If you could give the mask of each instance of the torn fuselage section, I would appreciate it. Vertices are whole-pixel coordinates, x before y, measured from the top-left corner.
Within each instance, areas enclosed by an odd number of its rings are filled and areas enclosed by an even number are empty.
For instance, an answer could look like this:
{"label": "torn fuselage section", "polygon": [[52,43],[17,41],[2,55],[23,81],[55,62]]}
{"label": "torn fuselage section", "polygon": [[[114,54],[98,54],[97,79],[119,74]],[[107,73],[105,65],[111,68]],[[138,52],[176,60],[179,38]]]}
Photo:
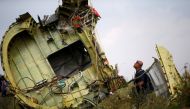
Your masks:
{"label": "torn fuselage section", "polygon": [[34,108],[40,108],[44,109],[51,108],[56,109],[66,107],[80,107],[78,106],[86,107],[88,103],[90,106],[94,106],[109,93],[111,89],[118,90],[118,86],[122,86],[123,83],[117,84],[119,79],[118,74],[109,63],[104,53],[101,49],[96,38],[94,30],[97,21],[100,17],[95,9],[87,5],[88,1],[84,0],[75,1],[71,0],[64,0],[63,5],[59,7],[53,15],[49,17],[45,16],[46,17],[42,20],[38,17],[40,23],[36,23],[32,17],[28,13],[21,16],[14,25],[11,25],[4,38],[2,44],[2,63],[5,67],[4,68],[5,73],[10,81],[16,97],[24,104]]}
{"label": "torn fuselage section", "polygon": [[160,63],[159,60],[155,58],[154,61],[154,62],[146,71],[148,75],[149,76],[154,89],[154,93],[158,96],[170,97],[168,96],[170,95],[167,83],[167,79],[165,78],[164,71],[163,71]]}

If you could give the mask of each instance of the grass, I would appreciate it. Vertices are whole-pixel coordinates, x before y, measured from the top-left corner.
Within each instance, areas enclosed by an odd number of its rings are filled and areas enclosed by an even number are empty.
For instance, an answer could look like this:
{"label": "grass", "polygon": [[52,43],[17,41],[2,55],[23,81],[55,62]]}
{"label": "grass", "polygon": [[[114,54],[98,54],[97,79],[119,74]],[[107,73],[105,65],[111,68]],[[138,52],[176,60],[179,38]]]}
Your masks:
{"label": "grass", "polygon": [[[190,78],[189,80],[185,82],[185,80],[179,89],[178,92],[178,96],[174,98],[176,99],[170,100],[168,99],[170,98],[165,98],[160,96],[156,96],[153,94],[149,94],[145,97],[143,96],[137,97],[133,95],[131,90],[132,88],[132,86],[127,87],[117,90],[115,93],[104,100],[98,105],[98,108],[103,109],[190,109]],[[139,98],[143,98],[144,99],[139,99]]]}
{"label": "grass", "polygon": [[7,96],[5,97],[0,97],[0,109],[21,109],[16,100],[14,97],[15,96]]}

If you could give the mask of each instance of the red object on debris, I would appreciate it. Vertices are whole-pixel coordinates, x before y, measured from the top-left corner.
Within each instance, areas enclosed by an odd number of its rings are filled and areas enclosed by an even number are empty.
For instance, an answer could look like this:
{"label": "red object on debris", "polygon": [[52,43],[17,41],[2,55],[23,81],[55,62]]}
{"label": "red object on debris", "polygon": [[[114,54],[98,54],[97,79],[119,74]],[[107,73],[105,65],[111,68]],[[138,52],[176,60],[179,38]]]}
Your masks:
{"label": "red object on debris", "polygon": [[100,15],[95,8],[91,8],[91,12],[98,17],[100,17]]}
{"label": "red object on debris", "polygon": [[80,22],[81,18],[80,16],[76,16],[72,18],[72,25],[76,28],[80,28],[81,26]]}
{"label": "red object on debris", "polygon": [[98,17],[101,17],[99,13],[98,13],[96,9],[88,5],[85,6],[89,8],[90,8],[92,13]]}

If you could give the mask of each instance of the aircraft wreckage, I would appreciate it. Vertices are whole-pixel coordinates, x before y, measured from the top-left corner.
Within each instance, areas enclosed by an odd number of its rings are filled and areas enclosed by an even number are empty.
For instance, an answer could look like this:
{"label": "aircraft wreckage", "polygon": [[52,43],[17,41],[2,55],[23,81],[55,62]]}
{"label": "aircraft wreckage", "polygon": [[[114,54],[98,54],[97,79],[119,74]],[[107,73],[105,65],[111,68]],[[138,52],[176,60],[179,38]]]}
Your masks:
{"label": "aircraft wreckage", "polygon": [[[57,8],[54,14],[50,16],[46,16],[42,19],[38,17],[39,23],[36,22],[29,13],[26,13],[17,18],[15,23],[12,24],[6,32],[1,43],[1,58],[3,70],[8,81],[10,81],[10,87],[13,91],[15,96],[20,102],[22,105],[33,108],[40,109],[58,109],[66,107],[77,107],[84,108],[93,107],[112,92],[124,86],[126,82],[123,77],[118,75],[117,67],[113,68],[109,63],[97,40],[94,29],[98,20],[100,19],[100,15],[93,7],[89,6],[88,0],[63,0],[61,5]],[[161,47],[156,46],[159,57],[159,61],[158,58],[147,71],[153,83],[156,95],[162,95],[166,96],[171,95],[175,95],[175,90],[177,86],[182,81],[176,69],[171,56],[167,50]]]}

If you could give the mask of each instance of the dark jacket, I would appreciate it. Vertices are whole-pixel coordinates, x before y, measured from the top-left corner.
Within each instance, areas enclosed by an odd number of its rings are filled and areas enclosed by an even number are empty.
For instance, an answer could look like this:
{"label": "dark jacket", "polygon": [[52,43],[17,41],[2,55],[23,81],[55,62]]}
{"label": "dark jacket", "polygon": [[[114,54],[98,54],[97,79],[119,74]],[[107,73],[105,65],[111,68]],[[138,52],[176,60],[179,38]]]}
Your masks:
{"label": "dark jacket", "polygon": [[135,73],[135,79],[134,84],[137,84],[142,81],[145,83],[142,85],[143,89],[140,89],[139,85],[138,87],[137,85],[136,87],[138,94],[141,90],[145,91],[152,91],[153,89],[153,87],[151,81],[149,77],[144,70],[139,70],[139,71]]}

